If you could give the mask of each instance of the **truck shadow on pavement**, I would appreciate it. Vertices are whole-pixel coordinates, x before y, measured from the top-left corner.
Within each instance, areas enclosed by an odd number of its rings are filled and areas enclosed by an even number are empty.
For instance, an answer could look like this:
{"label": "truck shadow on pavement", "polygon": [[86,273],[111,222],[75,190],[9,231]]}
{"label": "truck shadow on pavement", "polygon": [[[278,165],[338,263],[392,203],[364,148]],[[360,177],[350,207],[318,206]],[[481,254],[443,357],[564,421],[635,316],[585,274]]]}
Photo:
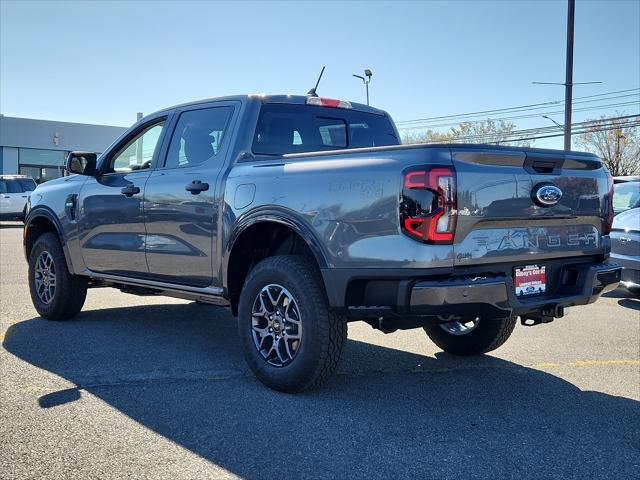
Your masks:
{"label": "truck shadow on pavement", "polygon": [[76,387],[43,395],[38,399],[39,405],[53,416],[57,407],[70,402],[82,402],[87,391],[144,426],[234,474],[249,478],[436,478],[510,478],[518,473],[538,478],[632,477],[637,472],[640,447],[640,402],[597,392],[585,391],[552,374],[489,356],[465,360],[440,353],[434,358],[349,339],[337,375],[321,390],[293,396],[268,390],[252,377],[241,357],[234,319],[225,311],[197,304],[173,304],[85,311],[74,321],[50,322],[35,318],[12,325],[5,335],[4,348],[20,359],[72,382]]}
{"label": "truck shadow on pavement", "polygon": [[619,299],[617,303],[621,306],[627,308],[638,311],[640,311],[640,299],[636,296],[622,288],[619,288],[615,290],[602,296]]}

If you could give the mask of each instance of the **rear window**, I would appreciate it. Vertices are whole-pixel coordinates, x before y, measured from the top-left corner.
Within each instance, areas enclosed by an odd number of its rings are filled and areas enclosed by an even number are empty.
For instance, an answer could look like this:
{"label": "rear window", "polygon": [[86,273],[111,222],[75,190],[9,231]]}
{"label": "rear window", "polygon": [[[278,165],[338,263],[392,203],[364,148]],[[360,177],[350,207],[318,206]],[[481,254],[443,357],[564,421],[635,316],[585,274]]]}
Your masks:
{"label": "rear window", "polygon": [[253,142],[253,150],[255,154],[277,155],[306,152],[394,145],[400,144],[389,118],[379,114],[343,109],[302,105],[280,104],[264,104],[261,110]]}
{"label": "rear window", "polygon": [[30,178],[21,178],[19,179],[12,179],[0,180],[0,193],[22,193],[35,190],[36,186],[35,181]]}

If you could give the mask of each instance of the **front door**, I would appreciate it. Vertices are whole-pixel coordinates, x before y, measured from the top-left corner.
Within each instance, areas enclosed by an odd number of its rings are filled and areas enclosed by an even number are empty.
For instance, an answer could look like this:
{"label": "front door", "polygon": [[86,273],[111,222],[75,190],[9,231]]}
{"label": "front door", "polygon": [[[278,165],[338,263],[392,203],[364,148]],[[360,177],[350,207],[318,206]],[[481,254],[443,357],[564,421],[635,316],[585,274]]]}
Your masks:
{"label": "front door", "polygon": [[234,102],[224,102],[208,107],[180,111],[164,161],[159,161],[159,168],[154,171],[147,182],[144,196],[147,238],[146,245],[146,257],[150,275],[156,280],[201,287],[210,286],[213,281],[213,262],[217,233],[216,182],[223,167],[229,142],[227,133],[231,131],[229,126],[234,112]]}
{"label": "front door", "polygon": [[98,173],[95,177],[89,178],[80,191],[78,201],[78,212],[79,240],[85,265],[92,271],[131,276],[147,276],[149,272],[145,257],[145,233],[143,202],[142,202],[145,185],[150,175],[153,162],[158,150],[166,119],[160,118],[144,125],[135,130],[107,154],[106,158],[102,159]]}

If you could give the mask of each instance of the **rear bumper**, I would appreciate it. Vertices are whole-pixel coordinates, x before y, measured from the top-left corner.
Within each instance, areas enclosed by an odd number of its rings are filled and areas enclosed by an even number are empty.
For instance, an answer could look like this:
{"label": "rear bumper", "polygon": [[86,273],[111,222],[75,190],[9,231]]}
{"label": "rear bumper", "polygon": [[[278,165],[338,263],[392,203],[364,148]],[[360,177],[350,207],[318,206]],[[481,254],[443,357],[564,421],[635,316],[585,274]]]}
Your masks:
{"label": "rear bumper", "polygon": [[505,275],[499,275],[492,277],[458,277],[445,282],[424,281],[416,283],[411,290],[407,313],[414,315],[451,315],[474,316],[489,315],[497,317],[515,315],[522,316],[533,315],[560,316],[561,308],[592,303],[603,294],[616,288],[621,278],[621,268],[615,264],[601,263],[603,264],[573,266],[570,274],[564,274],[555,294],[526,297],[516,297],[512,278]]}
{"label": "rear bumper", "polygon": [[494,265],[494,272],[480,271],[469,271],[461,273],[451,270],[431,273],[427,278],[423,269],[420,276],[414,270],[394,271],[386,276],[380,271],[356,271],[344,272],[328,269],[322,271],[331,307],[352,319],[383,318],[430,318],[437,321],[444,321],[452,316],[467,317],[489,316],[494,317],[519,316],[527,318],[549,319],[562,316],[564,307],[583,305],[595,302],[602,294],[615,289],[621,280],[621,268],[618,264],[584,260],[564,260],[545,262],[548,266],[547,293],[528,297],[516,297],[513,279],[513,265]]}

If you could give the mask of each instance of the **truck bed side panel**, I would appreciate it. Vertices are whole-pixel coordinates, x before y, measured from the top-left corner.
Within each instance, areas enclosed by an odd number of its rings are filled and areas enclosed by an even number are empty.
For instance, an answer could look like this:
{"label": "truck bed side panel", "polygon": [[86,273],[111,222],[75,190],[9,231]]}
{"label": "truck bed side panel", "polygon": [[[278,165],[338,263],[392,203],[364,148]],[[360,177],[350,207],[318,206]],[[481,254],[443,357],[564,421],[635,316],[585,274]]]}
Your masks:
{"label": "truck bed side panel", "polygon": [[426,148],[388,149],[372,152],[309,156],[300,158],[237,164],[232,170],[227,181],[225,199],[233,199],[239,186],[243,184],[255,185],[255,197],[251,204],[238,208],[228,200],[224,207],[236,223],[254,212],[254,206],[285,209],[308,227],[323,248],[328,268],[440,268],[453,266],[453,247],[449,245],[427,245],[414,241],[400,232],[398,215],[399,197],[402,179],[401,172],[406,166],[430,164],[451,165],[449,148]]}

